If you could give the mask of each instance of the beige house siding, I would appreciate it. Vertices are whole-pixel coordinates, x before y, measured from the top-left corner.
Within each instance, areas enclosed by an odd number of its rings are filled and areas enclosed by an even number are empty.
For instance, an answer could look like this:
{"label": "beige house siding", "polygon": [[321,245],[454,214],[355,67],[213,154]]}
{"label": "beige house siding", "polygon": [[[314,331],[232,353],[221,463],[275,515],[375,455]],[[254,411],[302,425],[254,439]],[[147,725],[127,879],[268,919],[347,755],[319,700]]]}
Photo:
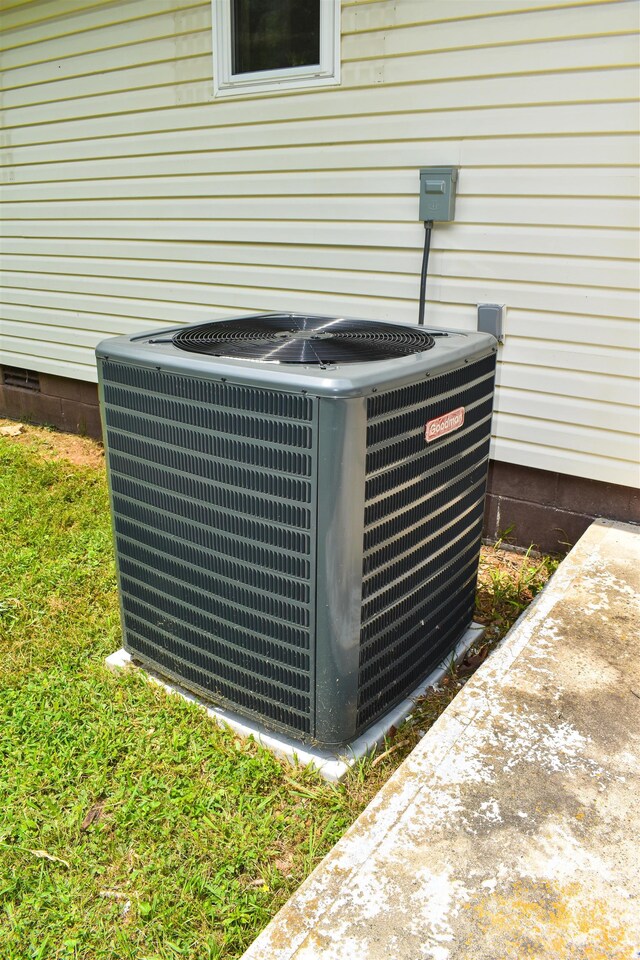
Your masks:
{"label": "beige house siding", "polygon": [[494,456],[501,460],[621,484],[638,483],[638,33],[640,6],[636,0],[576,3],[523,0],[378,0],[342,3],[342,79],[339,87],[214,101],[212,97],[211,4],[182,0],[0,2],[2,13],[2,179],[3,225],[0,363],[95,381],[93,346],[105,336],[260,310],[306,310],[415,323],[423,231],[418,212],[418,167],[449,163],[461,167],[455,222],[434,230],[428,289],[427,324],[473,329],[478,301],[507,304],[506,341],[500,356]]}

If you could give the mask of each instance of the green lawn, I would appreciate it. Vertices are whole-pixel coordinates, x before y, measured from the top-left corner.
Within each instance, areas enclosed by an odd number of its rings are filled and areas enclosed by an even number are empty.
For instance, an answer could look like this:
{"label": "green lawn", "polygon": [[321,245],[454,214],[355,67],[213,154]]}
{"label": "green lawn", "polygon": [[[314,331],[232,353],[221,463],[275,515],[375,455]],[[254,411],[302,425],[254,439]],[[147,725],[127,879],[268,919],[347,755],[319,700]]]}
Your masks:
{"label": "green lawn", "polygon": [[[45,459],[36,437],[23,442],[0,436],[0,957],[4,960],[39,958],[117,959],[236,958],[363,808],[384,779],[465,681],[452,676],[448,686],[426,702],[414,728],[406,728],[383,762],[362,764],[340,787],[329,786],[313,773],[285,766],[255,745],[218,728],[202,711],[152,685],[134,672],[111,675],[103,659],[121,645],[104,469]],[[499,588],[513,607],[500,621],[500,635],[549,572],[529,564],[524,600],[501,580]],[[486,619],[491,618],[490,583],[485,592]]]}

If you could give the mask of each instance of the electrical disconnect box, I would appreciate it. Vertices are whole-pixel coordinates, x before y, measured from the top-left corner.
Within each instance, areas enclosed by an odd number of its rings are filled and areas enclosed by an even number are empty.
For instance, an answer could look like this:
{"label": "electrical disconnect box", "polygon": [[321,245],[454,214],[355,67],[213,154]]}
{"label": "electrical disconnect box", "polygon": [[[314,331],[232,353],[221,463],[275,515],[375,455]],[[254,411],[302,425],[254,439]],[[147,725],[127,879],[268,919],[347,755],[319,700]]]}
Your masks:
{"label": "electrical disconnect box", "polygon": [[420,195],[419,216],[422,221],[446,222],[454,220],[455,210],[455,198],[458,167],[428,167],[420,169]]}
{"label": "electrical disconnect box", "polygon": [[489,303],[477,304],[477,327],[478,331],[488,333],[495,337],[498,342],[502,343],[504,339],[504,313],[505,309],[504,305]]}

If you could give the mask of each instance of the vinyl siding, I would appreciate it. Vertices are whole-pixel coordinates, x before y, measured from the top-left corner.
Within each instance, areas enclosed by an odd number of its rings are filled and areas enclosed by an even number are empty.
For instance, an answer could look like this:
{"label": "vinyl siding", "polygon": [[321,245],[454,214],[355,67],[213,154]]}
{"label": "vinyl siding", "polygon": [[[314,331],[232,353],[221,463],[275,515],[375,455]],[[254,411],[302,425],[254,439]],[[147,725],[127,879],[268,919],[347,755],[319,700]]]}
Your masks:
{"label": "vinyl siding", "polygon": [[419,166],[450,163],[461,167],[455,222],[434,229],[428,285],[427,324],[473,329],[478,301],[507,304],[506,341],[500,352],[494,456],[505,461],[621,484],[638,483],[638,39],[640,8],[637,0],[547,3],[542,0],[344,0],[342,7],[342,80],[339,87],[213,101],[210,1],[179,0],[1,2],[3,235],[0,362],[95,381],[94,346],[102,337],[246,312],[281,309],[336,313],[415,323],[423,228],[417,219]]}

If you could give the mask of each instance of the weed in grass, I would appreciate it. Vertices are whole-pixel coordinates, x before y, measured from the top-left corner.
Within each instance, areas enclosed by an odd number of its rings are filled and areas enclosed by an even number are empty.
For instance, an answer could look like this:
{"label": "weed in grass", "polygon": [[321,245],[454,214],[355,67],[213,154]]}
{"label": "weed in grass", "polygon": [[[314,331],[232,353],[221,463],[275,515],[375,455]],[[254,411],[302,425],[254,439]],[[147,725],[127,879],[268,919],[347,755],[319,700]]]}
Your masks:
{"label": "weed in grass", "polygon": [[[42,443],[29,432],[15,440],[0,437],[0,515],[2,519],[2,556],[0,562],[0,729],[0,939],[3,960],[166,960],[181,957],[228,960],[239,955],[369,801],[385,779],[454,697],[463,681],[453,668],[441,687],[418,704],[412,721],[390,738],[384,756],[363,760],[341,786],[330,786],[308,769],[287,767],[257,745],[216,727],[200,709],[164,692],[134,672],[115,676],[104,668],[104,658],[121,645],[106,485],[102,466],[73,466],[65,459],[48,460]],[[502,633],[550,572],[547,561],[485,550],[479,590],[479,617]]]}
{"label": "weed in grass", "polygon": [[530,549],[524,555],[497,546],[484,548],[481,555],[476,602],[476,619],[483,624],[491,625],[490,639],[494,641],[501,638],[548,580],[557,567],[558,559],[536,554]]}

